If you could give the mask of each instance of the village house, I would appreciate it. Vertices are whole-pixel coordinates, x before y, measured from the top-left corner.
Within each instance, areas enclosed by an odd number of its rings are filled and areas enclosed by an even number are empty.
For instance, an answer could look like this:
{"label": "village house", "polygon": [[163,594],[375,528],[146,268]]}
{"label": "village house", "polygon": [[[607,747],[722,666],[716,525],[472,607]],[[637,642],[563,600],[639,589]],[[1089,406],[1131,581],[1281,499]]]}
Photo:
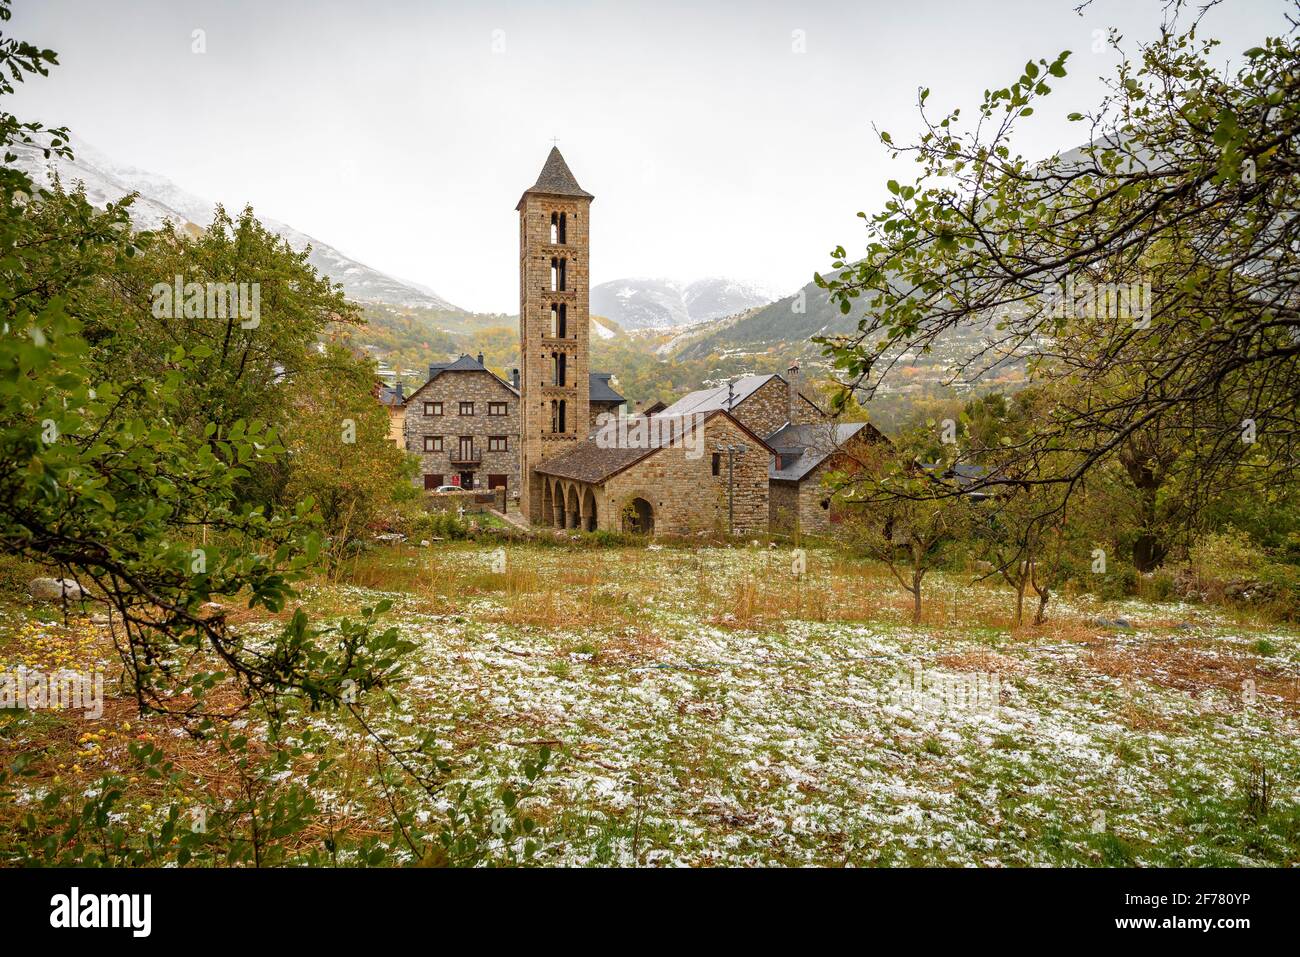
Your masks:
{"label": "village house", "polygon": [[[428,380],[397,407],[401,415],[401,444],[422,461],[417,482],[427,490],[453,485],[468,488],[506,488],[508,499],[517,496],[520,488],[519,456],[518,451],[520,434],[518,370],[513,370],[509,383],[485,367],[481,353],[476,357],[463,355],[452,361],[430,365]],[[602,412],[616,413],[625,400],[610,385],[611,373],[590,373],[589,384],[592,407]],[[380,398],[395,419],[394,405],[387,403],[383,390]],[[399,382],[388,398],[400,398],[402,386]]]}
{"label": "village house", "polygon": [[767,438],[775,454],[769,466],[769,515],[771,531],[780,533],[827,534],[839,517],[833,510],[832,495],[824,480],[833,472],[853,473],[872,459],[872,447],[888,440],[869,423],[838,423],[827,421],[802,424],[787,424]]}
{"label": "village house", "polygon": [[453,361],[430,365],[428,380],[408,397],[405,404],[404,432],[406,449],[421,458],[419,481],[428,491],[451,484],[466,488],[505,488],[509,497],[519,486],[517,443],[519,432],[518,393],[510,384],[485,367],[480,355],[476,358],[464,354]]}

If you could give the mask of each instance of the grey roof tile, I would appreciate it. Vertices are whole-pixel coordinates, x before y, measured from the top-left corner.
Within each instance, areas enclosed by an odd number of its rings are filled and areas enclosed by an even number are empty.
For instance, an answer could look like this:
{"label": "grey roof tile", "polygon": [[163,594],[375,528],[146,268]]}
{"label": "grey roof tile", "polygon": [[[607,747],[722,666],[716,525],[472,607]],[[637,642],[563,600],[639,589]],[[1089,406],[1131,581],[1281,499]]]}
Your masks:
{"label": "grey roof tile", "polygon": [[557,147],[553,147],[534,186],[524,192],[524,196],[533,193],[550,195],[571,196],[591,199],[595,197],[580,187]]}

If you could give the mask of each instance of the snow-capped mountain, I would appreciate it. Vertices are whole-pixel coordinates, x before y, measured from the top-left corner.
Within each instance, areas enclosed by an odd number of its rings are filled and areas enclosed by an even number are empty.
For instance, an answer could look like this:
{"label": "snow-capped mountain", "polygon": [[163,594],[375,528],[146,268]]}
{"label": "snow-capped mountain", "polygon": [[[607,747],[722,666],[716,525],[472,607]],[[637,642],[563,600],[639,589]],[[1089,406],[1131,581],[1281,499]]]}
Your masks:
{"label": "snow-capped mountain", "polygon": [[735,314],[773,301],[778,297],[758,284],[720,277],[708,277],[688,284],[669,279],[631,278],[602,283],[591,288],[590,311],[614,320],[625,329],[682,327]]}
{"label": "snow-capped mountain", "polygon": [[[50,185],[56,172],[66,190],[83,183],[88,201],[102,207],[132,192],[140,193],[131,208],[131,219],[138,229],[156,229],[169,220],[179,226],[190,224],[204,228],[212,222],[214,203],[192,194],[161,175],[116,162],[75,136],[70,139],[74,160],[52,157],[48,161],[39,149],[17,145],[11,148],[18,155],[14,165],[28,173],[38,185]],[[258,216],[262,223],[299,251],[310,245],[309,263],[343,287],[350,299],[386,303],[391,305],[448,310],[460,310],[429,288],[395,278],[348,257],[338,250],[282,222]],[[239,209],[227,207],[233,216]]]}

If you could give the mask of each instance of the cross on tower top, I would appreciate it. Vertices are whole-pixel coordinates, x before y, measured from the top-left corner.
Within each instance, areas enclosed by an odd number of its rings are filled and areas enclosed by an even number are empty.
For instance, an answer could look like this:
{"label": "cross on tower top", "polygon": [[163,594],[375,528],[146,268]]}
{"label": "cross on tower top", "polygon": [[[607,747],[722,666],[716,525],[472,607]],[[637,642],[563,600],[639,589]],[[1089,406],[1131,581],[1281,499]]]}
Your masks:
{"label": "cross on tower top", "polygon": [[558,145],[558,138],[556,137],[552,137],[552,141],[553,145]]}

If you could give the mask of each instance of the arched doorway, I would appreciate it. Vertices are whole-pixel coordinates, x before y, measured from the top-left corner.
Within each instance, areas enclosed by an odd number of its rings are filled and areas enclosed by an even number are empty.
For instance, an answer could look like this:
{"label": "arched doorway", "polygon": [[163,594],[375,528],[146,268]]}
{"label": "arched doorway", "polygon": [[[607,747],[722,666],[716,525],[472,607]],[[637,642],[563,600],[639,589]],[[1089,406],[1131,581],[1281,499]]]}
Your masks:
{"label": "arched doorway", "polygon": [[597,510],[595,498],[593,491],[590,488],[586,489],[582,504],[582,511],[583,529],[588,532],[594,532],[597,528]]}
{"label": "arched doorway", "polygon": [[637,497],[630,500],[624,510],[623,522],[625,531],[635,534],[649,535],[653,534],[654,528],[653,506],[644,498]]}

